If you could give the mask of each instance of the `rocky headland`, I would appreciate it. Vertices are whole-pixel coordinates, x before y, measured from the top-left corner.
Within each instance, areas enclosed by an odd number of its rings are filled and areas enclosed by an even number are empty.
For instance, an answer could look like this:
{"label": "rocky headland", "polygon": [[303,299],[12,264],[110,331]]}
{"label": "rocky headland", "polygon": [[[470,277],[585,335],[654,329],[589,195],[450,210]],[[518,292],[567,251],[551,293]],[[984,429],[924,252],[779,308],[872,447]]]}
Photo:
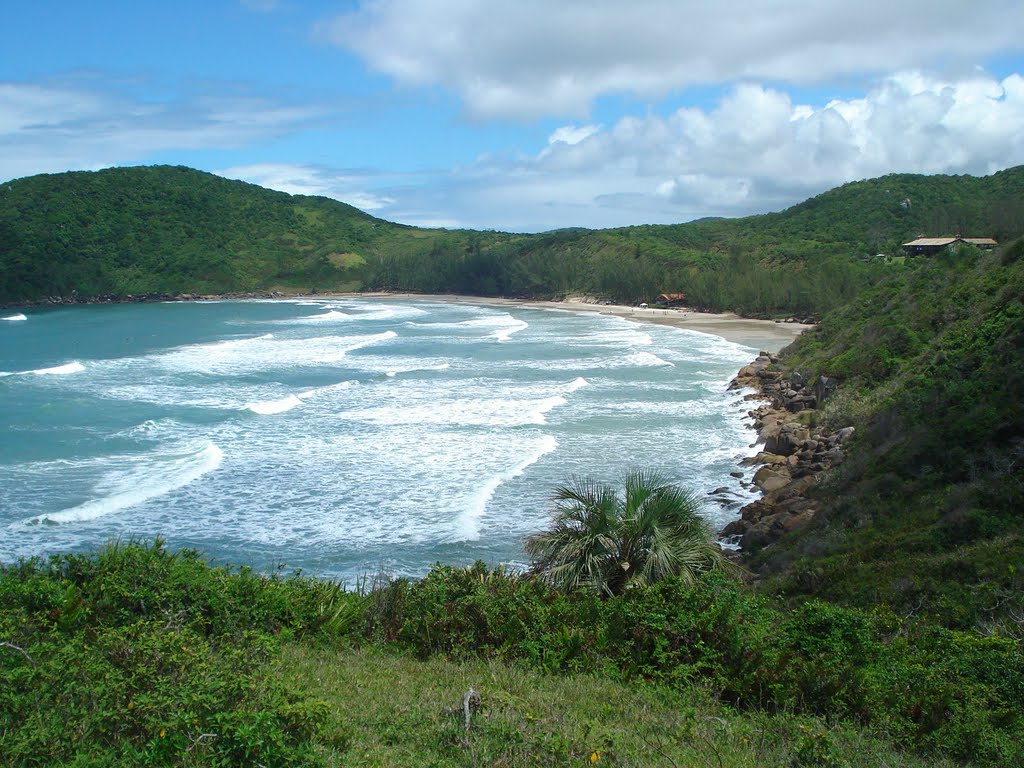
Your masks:
{"label": "rocky headland", "polygon": [[785,372],[778,367],[778,356],[763,351],[752,363],[742,368],[730,384],[730,389],[753,389],[746,399],[763,403],[747,413],[757,434],[755,445],[762,449],[755,455],[743,460],[742,465],[759,467],[753,477],[753,483],[763,494],[761,498],[743,507],[740,518],[727,525],[722,532],[722,537],[736,537],[742,550],[747,552],[765,547],[786,533],[807,524],[821,508],[822,502],[812,496],[811,491],[822,472],[844,462],[844,445],[853,433],[853,426],[830,433],[816,423],[813,413],[836,389],[837,380],[821,375],[812,382],[806,382],[799,372]]}

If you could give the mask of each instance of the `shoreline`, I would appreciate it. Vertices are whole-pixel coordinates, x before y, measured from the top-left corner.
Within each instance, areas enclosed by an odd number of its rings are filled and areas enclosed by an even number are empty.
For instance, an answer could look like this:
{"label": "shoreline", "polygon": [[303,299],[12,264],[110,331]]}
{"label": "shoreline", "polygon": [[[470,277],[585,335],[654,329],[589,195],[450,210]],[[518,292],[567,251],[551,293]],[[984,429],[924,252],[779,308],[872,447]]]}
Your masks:
{"label": "shoreline", "polygon": [[813,326],[794,322],[744,318],[732,313],[711,313],[688,308],[643,308],[625,305],[594,303],[578,297],[572,297],[562,300],[549,300],[475,296],[456,294],[428,294],[409,292],[339,292],[307,293],[253,292],[219,294],[164,293],[158,292],[135,295],[62,298],[0,305],[0,310],[137,303],[188,302],[219,300],[248,300],[341,299],[345,298],[435,300],[482,306],[514,306],[551,311],[590,312],[620,317],[638,322],[656,324],[718,336],[728,341],[775,354]]}
{"label": "shoreline", "polygon": [[618,317],[643,323],[650,323],[715,335],[733,343],[774,354],[789,344],[805,331],[811,329],[813,325],[790,322],[744,318],[732,313],[715,313],[698,311],[690,308],[669,309],[636,307],[625,305],[593,303],[577,298],[558,300],[517,299],[496,297],[482,297],[453,294],[432,294],[377,292],[360,293],[327,293],[287,298],[349,298],[439,300],[471,305],[521,307],[551,311],[588,312]]}

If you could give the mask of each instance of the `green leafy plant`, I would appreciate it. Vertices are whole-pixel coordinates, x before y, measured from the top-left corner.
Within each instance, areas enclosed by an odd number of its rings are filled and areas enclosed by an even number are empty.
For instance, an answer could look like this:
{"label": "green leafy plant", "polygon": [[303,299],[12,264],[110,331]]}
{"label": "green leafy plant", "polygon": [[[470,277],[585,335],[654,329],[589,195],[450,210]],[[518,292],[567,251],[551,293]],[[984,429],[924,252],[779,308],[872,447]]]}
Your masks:
{"label": "green leafy plant", "polygon": [[550,529],[527,537],[524,548],[533,560],[532,573],[565,591],[585,588],[610,596],[620,594],[630,586],[645,586],[673,575],[692,582],[699,574],[723,568],[725,561],[710,529],[699,513],[701,503],[696,495],[651,471],[634,471],[626,476],[621,493],[611,486],[585,478],[577,478],[554,492],[555,509]]}

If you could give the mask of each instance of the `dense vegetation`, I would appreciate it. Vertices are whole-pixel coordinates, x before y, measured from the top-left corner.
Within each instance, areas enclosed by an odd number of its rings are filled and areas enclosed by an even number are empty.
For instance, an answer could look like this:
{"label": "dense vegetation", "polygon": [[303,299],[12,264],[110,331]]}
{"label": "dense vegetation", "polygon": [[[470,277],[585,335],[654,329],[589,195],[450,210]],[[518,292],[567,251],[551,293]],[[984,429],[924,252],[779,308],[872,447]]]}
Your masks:
{"label": "dense vegetation", "polygon": [[893,276],[825,319],[817,330],[801,338],[784,356],[785,366],[813,375],[822,372],[838,377],[841,389],[820,415],[838,425],[857,426],[851,461],[839,467],[820,490],[829,504],[810,529],[765,551],[758,561],[780,575],[771,586],[792,595],[811,594],[859,606],[885,604],[902,613],[927,615],[943,624],[1024,638],[1024,369],[1024,239],[994,254],[963,247]]}
{"label": "dense vegetation", "polygon": [[640,586],[648,586],[670,576],[691,583],[705,573],[724,569],[726,562],[713,532],[701,515],[703,501],[693,492],[669,481],[657,472],[635,470],[628,473],[621,489],[586,478],[577,478],[553,491],[555,509],[550,527],[527,537],[523,547],[534,563],[531,573],[564,591],[589,589],[609,597]]}
{"label": "dense vegetation", "polygon": [[[1022,759],[1024,659],[1013,639],[939,629],[882,611],[866,611],[811,601],[787,613],[718,576],[687,584],[674,577],[603,600],[593,591],[558,593],[542,582],[486,569],[437,567],[420,581],[396,580],[358,594],[315,580],[209,567],[194,551],[170,552],[159,545],[111,545],[94,555],[64,555],[0,569],[0,747],[6,765],[37,765],[562,765],[590,760],[612,765],[648,766],[696,764],[826,766],[925,764],[895,752],[890,741],[942,762],[941,754],[983,765],[1011,765]],[[456,664],[417,664],[412,659],[448,658]],[[464,698],[472,685],[480,701]]]}
{"label": "dense vegetation", "polygon": [[628,302],[648,300],[665,291],[686,293],[695,306],[754,315],[800,314],[820,316],[899,267],[883,254],[900,259],[898,243],[923,233],[968,233],[1005,239],[1024,233],[1024,167],[982,178],[896,175],[845,185],[779,213],[734,220],[709,220],[669,226],[646,226],[597,231],[570,229],[535,235],[419,229],[388,223],[326,198],[291,196],[184,168],[138,167],[37,176],[0,185],[0,303],[60,296],[157,292],[220,293],[233,291],[390,290],[540,297],[587,294]]}

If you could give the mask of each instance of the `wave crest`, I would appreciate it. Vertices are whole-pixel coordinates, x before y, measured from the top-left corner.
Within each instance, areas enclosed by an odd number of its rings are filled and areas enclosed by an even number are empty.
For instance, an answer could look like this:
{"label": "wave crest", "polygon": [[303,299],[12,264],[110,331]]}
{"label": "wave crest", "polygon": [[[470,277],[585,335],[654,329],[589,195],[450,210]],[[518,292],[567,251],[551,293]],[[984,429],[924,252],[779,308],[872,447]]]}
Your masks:
{"label": "wave crest", "polygon": [[223,459],[223,451],[210,441],[202,448],[190,453],[133,459],[135,466],[130,470],[111,473],[97,485],[106,491],[106,495],[58,512],[42,514],[24,521],[27,525],[60,524],[91,521],[137,505],[180,488],[217,468]]}

